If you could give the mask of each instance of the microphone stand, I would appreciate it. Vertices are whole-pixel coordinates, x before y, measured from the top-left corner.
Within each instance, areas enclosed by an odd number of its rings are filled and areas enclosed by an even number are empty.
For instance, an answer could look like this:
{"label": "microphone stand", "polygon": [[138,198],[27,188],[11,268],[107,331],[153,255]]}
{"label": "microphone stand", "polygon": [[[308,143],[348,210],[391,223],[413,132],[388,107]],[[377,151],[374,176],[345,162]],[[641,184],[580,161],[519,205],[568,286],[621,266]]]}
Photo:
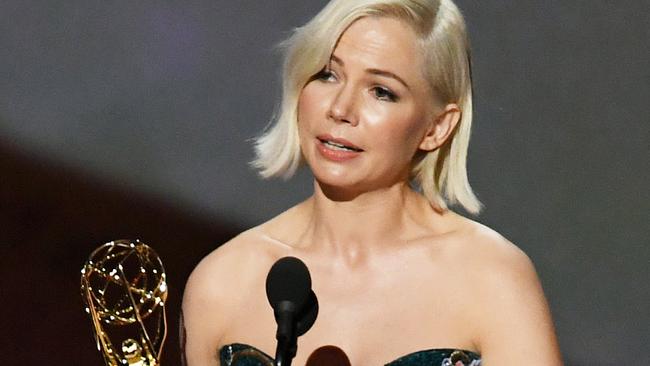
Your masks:
{"label": "microphone stand", "polygon": [[278,328],[276,333],[277,345],[274,366],[291,366],[292,359],[295,357],[297,350],[297,343],[296,324],[297,320],[295,316],[296,307],[294,303],[290,301],[282,301],[278,304],[277,315]]}
{"label": "microphone stand", "polygon": [[266,287],[267,297],[272,308],[277,325],[276,339],[277,343],[274,366],[291,366],[291,363],[297,352],[297,338],[307,332],[315,322],[318,312],[318,301],[316,295],[311,289],[311,277],[305,264],[296,257],[283,257],[274,263],[270,270],[266,280]]}

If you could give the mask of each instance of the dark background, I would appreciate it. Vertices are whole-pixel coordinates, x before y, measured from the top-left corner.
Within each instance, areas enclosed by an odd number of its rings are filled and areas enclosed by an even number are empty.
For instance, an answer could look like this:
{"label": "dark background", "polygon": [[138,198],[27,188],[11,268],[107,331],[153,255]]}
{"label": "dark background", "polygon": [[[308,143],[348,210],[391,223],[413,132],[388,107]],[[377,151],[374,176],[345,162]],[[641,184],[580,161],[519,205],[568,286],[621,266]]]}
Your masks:
{"label": "dark background", "polygon": [[[82,310],[78,273],[88,255],[99,244],[118,238],[139,238],[155,247],[165,263],[170,285],[169,336],[163,364],[178,365],[177,315],[185,279],[198,260],[241,230],[260,223],[307,196],[312,188],[307,172],[288,182],[259,180],[246,164],[253,156],[249,140],[266,125],[279,99],[279,53],[274,46],[318,11],[326,1],[139,1],[133,2],[2,0],[0,4],[0,350],[4,365],[102,365],[93,342],[90,322]],[[566,365],[644,364],[650,333],[650,259],[649,198],[650,168],[650,71],[650,1],[497,1],[457,0],[467,19],[472,40],[475,84],[475,125],[469,157],[470,180],[487,209],[477,219],[496,229],[524,249],[535,262],[551,306]]]}

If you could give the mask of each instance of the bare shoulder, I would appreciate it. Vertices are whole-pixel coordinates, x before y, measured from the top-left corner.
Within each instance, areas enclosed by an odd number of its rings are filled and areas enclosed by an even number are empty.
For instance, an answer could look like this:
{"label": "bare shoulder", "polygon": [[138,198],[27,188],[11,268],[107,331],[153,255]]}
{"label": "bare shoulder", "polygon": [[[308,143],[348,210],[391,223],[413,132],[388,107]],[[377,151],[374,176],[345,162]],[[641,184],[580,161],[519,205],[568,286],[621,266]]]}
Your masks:
{"label": "bare shoulder", "polygon": [[220,246],[200,261],[190,276],[186,286],[185,297],[193,296],[197,293],[204,297],[217,297],[221,294],[227,293],[231,299],[232,287],[240,287],[248,281],[259,279],[259,271],[268,270],[271,264],[289,249],[284,239],[295,236],[290,230],[299,224],[302,203],[285,211],[268,221],[246,231]]}
{"label": "bare shoulder", "polygon": [[454,254],[464,257],[469,268],[473,269],[484,279],[485,275],[494,276],[511,276],[532,275],[536,273],[532,262],[526,253],[516,245],[494,230],[484,225],[469,219],[461,218],[455,237]]}
{"label": "bare shoulder", "polygon": [[[236,301],[237,297],[233,295],[235,288],[241,288],[251,281],[258,280],[258,272],[264,271],[261,264],[272,261],[276,256],[277,249],[260,239],[258,228],[253,228],[242,233],[217,248],[200,261],[191,274],[187,283],[184,296],[184,303],[198,297],[205,301],[209,300],[230,301]],[[221,305],[229,305],[225,303]]]}
{"label": "bare shoulder", "polygon": [[241,288],[250,288],[252,283],[259,280],[260,276],[265,276],[264,270],[268,270],[267,262],[272,263],[274,256],[274,247],[259,240],[255,228],[241,234],[220,246],[200,261],[191,274],[187,282],[183,297],[182,310],[184,339],[181,345],[187,365],[214,365],[219,364],[214,350],[229,327],[233,316],[249,294],[246,290],[241,292]]}
{"label": "bare shoulder", "polygon": [[450,255],[462,257],[468,281],[468,287],[474,299],[470,309],[477,328],[477,341],[485,362],[489,364],[510,365],[562,365],[550,311],[539,279],[532,261],[524,251],[495,231],[483,225],[464,218],[456,234],[456,240]]}
{"label": "bare shoulder", "polygon": [[481,299],[482,304],[504,297],[501,295],[541,287],[532,261],[524,251],[496,231],[484,225],[469,219],[462,218],[446,249],[447,261],[453,263],[463,263],[463,270],[467,275],[469,290]]}
{"label": "bare shoulder", "polygon": [[245,282],[248,271],[243,269],[250,267],[254,257],[249,254],[256,250],[247,238],[246,231],[220,246],[202,259],[192,272],[186,284],[183,299],[183,309],[186,320],[202,309],[210,307],[218,303],[222,311],[227,309],[228,303],[234,300],[232,296],[227,296],[238,283]]}

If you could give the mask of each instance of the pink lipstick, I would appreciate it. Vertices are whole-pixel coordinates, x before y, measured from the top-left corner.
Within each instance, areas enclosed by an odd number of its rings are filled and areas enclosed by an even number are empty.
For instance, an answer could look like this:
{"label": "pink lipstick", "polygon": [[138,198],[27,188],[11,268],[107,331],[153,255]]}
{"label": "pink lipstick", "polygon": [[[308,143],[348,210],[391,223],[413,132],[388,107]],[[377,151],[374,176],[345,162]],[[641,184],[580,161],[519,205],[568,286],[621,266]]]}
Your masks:
{"label": "pink lipstick", "polygon": [[322,156],[329,160],[340,162],[352,159],[360,155],[364,150],[345,139],[332,137],[331,135],[319,135],[317,138],[317,148]]}

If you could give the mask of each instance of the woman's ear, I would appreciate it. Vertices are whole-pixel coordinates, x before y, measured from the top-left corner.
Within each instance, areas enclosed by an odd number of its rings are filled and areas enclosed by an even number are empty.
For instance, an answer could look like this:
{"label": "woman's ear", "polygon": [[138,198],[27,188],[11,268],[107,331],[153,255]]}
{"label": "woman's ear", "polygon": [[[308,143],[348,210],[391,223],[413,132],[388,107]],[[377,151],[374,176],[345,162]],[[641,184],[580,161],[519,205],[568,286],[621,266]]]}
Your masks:
{"label": "woman's ear", "polygon": [[434,116],[419,146],[419,150],[432,151],[443,145],[447,139],[451,136],[461,117],[462,113],[458,105],[454,103],[451,103],[446,105],[440,113]]}

